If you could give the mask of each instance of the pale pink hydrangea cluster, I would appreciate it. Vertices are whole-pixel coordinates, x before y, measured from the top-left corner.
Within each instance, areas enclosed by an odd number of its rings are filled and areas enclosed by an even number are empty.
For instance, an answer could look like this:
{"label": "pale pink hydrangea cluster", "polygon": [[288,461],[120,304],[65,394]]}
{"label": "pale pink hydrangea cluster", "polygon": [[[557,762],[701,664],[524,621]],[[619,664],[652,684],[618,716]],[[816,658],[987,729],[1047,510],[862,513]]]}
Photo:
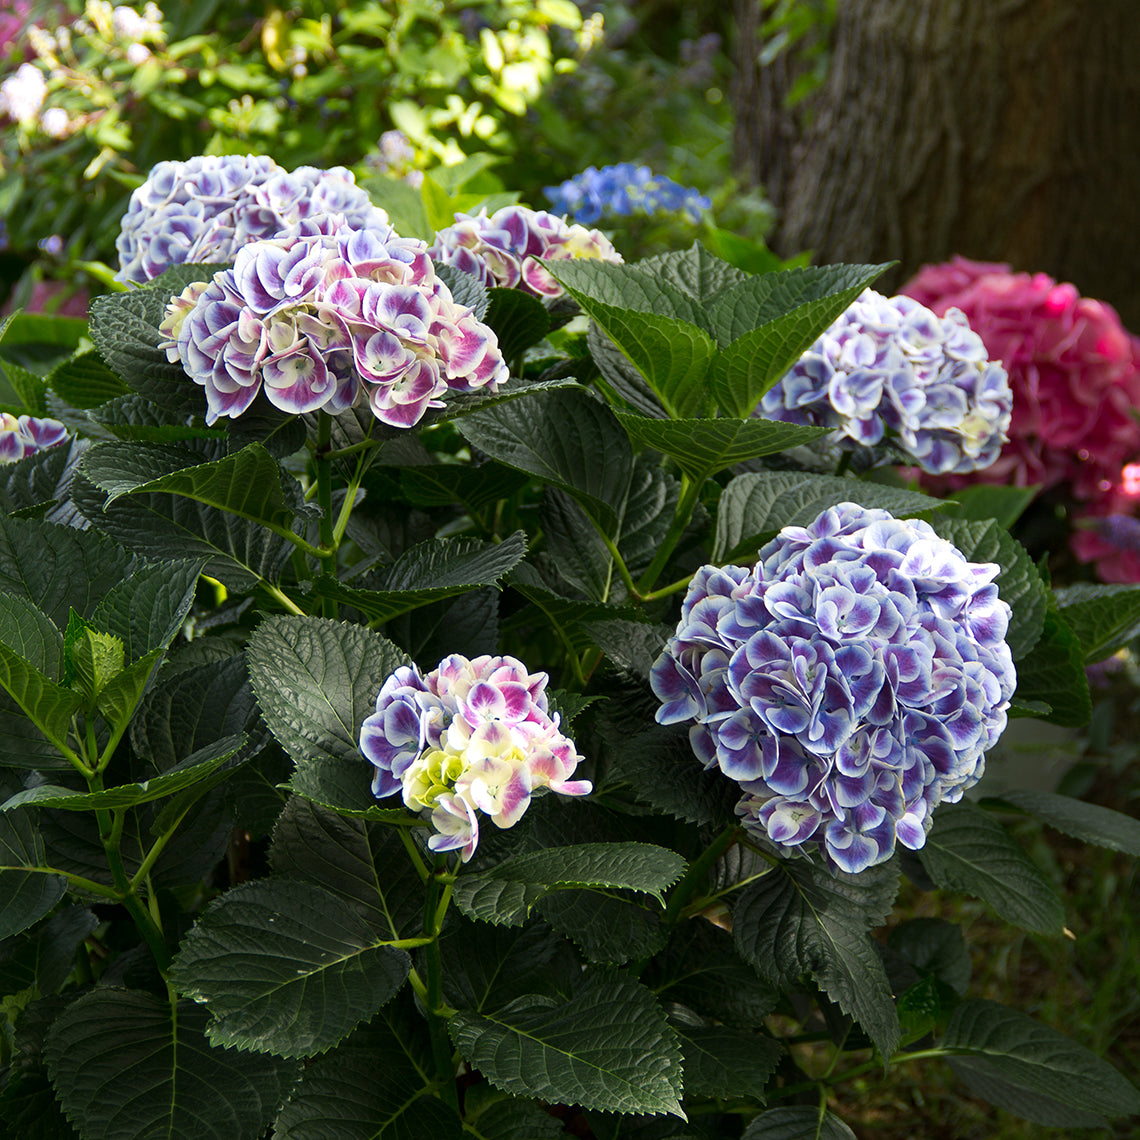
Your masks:
{"label": "pale pink hydrangea cluster", "polygon": [[522,662],[512,657],[484,655],[471,659],[453,653],[425,676],[414,666],[400,667],[385,681],[376,700],[376,712],[363,721],[360,739],[361,753],[377,767],[371,790],[380,800],[400,792],[408,809],[430,813],[435,833],[427,843],[432,851],[460,850],[463,863],[471,859],[479,840],[480,815],[488,816],[498,828],[510,828],[521,818],[536,791],[547,788],[564,795],[585,795],[593,789],[588,781],[571,779],[580,758],[572,741],[559,731],[559,714],[549,712],[546,673],[529,673]]}
{"label": "pale pink hydrangea cluster", "polygon": [[159,162],[132,195],[116,244],[121,267],[116,280],[139,285],[158,276],[173,265],[185,263],[230,263],[243,245],[256,240],[299,235],[305,221],[327,214],[341,215],[350,225],[391,236],[387,213],[374,206],[346,168],[301,167],[289,173],[266,155],[196,156],[184,162]]}
{"label": "pale pink hydrangea cluster", "polygon": [[377,420],[402,429],[417,424],[428,408],[441,407],[445,392],[494,391],[509,375],[493,331],[457,302],[437,275],[424,242],[345,225],[343,219],[330,215],[302,222],[298,236],[250,243],[239,248],[233,268],[217,273],[210,282],[192,284],[170,302],[161,329],[169,339],[163,345],[172,361],[180,361],[191,378],[206,390],[207,423],[243,414],[261,390],[273,406],[297,415],[322,409],[336,415],[366,397]]}
{"label": "pale pink hydrangea cluster", "polygon": [[432,257],[441,263],[451,265],[475,277],[487,287],[516,288],[545,300],[553,300],[565,291],[540,263],[540,259],[553,260],[581,258],[620,262],[622,258],[605,235],[547,212],[511,205],[488,215],[486,209],[475,215],[456,214],[455,224],[438,232],[430,251]]}
{"label": "pale pink hydrangea cluster", "polygon": [[17,416],[0,411],[0,463],[13,462],[60,443],[67,439],[67,430],[64,424],[54,419],[33,417],[26,415]]}
{"label": "pale pink hydrangea cluster", "polygon": [[948,491],[974,481],[1063,489],[1077,524],[1071,543],[1081,560],[1096,563],[1100,576],[1113,581],[1140,581],[1140,560],[1134,552],[1119,551],[1093,520],[1132,513],[1138,496],[1127,488],[1123,472],[1140,454],[1140,340],[1123,328],[1115,310],[1106,303],[1080,296],[1073,284],[1060,284],[1046,274],[1013,273],[1006,264],[975,262],[958,256],[947,263],[926,266],[902,290],[940,315],[952,307],[963,311],[993,357],[1002,359],[1014,397],[1008,441],[993,465],[972,475],[947,477],[939,487]]}

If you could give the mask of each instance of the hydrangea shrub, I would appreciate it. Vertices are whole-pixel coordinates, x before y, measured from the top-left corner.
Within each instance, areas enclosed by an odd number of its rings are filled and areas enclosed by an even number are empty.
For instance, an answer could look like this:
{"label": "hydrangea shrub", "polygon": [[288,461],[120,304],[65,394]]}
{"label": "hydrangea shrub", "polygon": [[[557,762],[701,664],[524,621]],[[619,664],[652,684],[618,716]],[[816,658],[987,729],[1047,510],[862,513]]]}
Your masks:
{"label": "hydrangea shrub", "polygon": [[[1034,816],[1120,850],[1140,849],[1131,819],[1060,795],[989,794],[996,739],[1015,714],[1077,727],[1091,712],[1085,665],[1126,645],[1140,619],[1140,589],[1056,591],[1002,525],[915,490],[803,460],[837,429],[750,415],[769,387],[845,313],[882,266],[811,267],[762,281],[696,247],[637,263],[547,255],[542,267],[565,293],[556,313],[441,266],[424,243],[332,213],[303,216],[289,232],[238,244],[230,268],[190,264],[94,301],[89,323],[21,314],[0,327],[4,444],[29,431],[38,450],[5,467],[0,484],[0,970],[0,1133],[96,1136],[539,1138],[699,1134],[707,1140],[844,1131],[841,1117],[893,1095],[886,1066],[915,1058],[985,1062],[981,1092],[1058,1124],[1140,1112],[1140,1092],[1110,1065],[1039,1019],[970,994],[968,945],[951,923],[914,919],[908,900],[935,889],[965,891],[1038,938],[1064,938],[1065,908],[1020,839]],[[916,319],[907,346],[921,333],[982,391],[988,369],[960,328]],[[501,243],[526,279],[521,236],[538,215],[511,208]],[[573,302],[600,326],[585,339],[547,335]],[[965,455],[970,432],[924,424],[932,440]],[[850,343],[882,333],[875,303]]]}
{"label": "hydrangea shrub", "polygon": [[574,216],[575,221],[587,225],[594,224],[608,215],[623,217],[633,215],[682,214],[694,223],[699,222],[703,211],[712,207],[709,198],[693,188],[685,187],[666,177],[656,174],[647,166],[626,162],[599,168],[592,166],[557,186],[545,187],[545,193],[555,213]]}

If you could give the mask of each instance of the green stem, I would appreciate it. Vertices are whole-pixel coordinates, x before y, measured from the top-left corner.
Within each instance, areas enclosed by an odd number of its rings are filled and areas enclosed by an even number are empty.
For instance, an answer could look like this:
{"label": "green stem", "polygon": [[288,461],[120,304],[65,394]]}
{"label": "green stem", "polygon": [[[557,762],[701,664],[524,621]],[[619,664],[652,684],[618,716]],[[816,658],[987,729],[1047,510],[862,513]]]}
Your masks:
{"label": "green stem", "polygon": [[639,600],[643,602],[653,601],[686,590],[693,578],[690,574],[664,587],[639,595]]}
{"label": "green stem", "polygon": [[377,449],[380,445],[374,440],[370,439],[366,439],[354,444],[338,449],[328,451],[328,457],[330,461],[342,459],[359,452]]}
{"label": "green stem", "polygon": [[[635,599],[642,600],[642,596],[640,595],[634,582],[630,571],[615,542],[599,529],[598,532],[612,558],[612,565],[616,566],[630,596]],[[603,601],[608,599],[603,597]]]}
{"label": "green stem", "polygon": [[398,833],[421,881],[426,884],[432,875],[423,860],[408,829],[400,827]]}
{"label": "green stem", "polygon": [[306,616],[305,611],[298,606],[279,588],[275,585],[265,580],[262,580],[262,585],[270,595],[280,602],[287,611],[296,616]]}
{"label": "green stem", "polygon": [[0,873],[11,871],[18,871],[24,873],[38,873],[48,875],[56,875],[64,878],[75,888],[115,902],[120,901],[120,894],[112,888],[93,880],[52,867],[48,866],[14,865],[0,865]]}
{"label": "green stem", "polygon": [[838,460],[835,472],[835,477],[841,477],[845,475],[851,464],[854,452],[849,450],[844,450]]}
{"label": "green stem", "polygon": [[[319,525],[320,545],[327,552],[319,558],[324,572],[335,577],[336,569],[336,545],[334,537],[334,521],[332,517],[332,465],[330,457],[331,443],[331,418],[323,409],[318,414],[318,430],[315,457],[316,472],[317,502],[322,513]],[[324,617],[337,618],[337,605],[335,599],[326,598],[321,601]]]}
{"label": "green stem", "polygon": [[132,891],[137,892],[140,885],[147,879],[154,864],[190,809],[189,805],[170,828],[156,838],[129,884]]}
{"label": "green stem", "polygon": [[355,503],[356,495],[364,475],[369,467],[374,453],[366,451],[360,455],[354,474],[348,485],[346,495],[332,533],[332,546],[338,550],[345,532]]}
{"label": "green stem", "polygon": [[736,840],[741,829],[735,824],[731,824],[722,831],[705,850],[690,866],[670,894],[664,916],[666,923],[675,923],[681,916],[682,909],[708,875],[719,858]]}
{"label": "green stem", "polygon": [[447,869],[447,858],[445,854],[437,854],[428,882],[423,915],[423,934],[429,940],[424,947],[427,972],[425,1004],[436,1074],[441,1083],[441,1097],[454,1108],[459,1106],[454,1080],[455,1066],[446,1027],[446,1018],[443,1014],[442,991],[442,967],[439,940],[440,927],[450,899],[453,876]]}
{"label": "green stem", "polygon": [[649,591],[668,562],[690,521],[698,499],[704,480],[693,480],[687,475],[682,475],[681,484],[681,493],[672,523],[663,541],[650,565],[637,583],[637,590],[643,594]]}

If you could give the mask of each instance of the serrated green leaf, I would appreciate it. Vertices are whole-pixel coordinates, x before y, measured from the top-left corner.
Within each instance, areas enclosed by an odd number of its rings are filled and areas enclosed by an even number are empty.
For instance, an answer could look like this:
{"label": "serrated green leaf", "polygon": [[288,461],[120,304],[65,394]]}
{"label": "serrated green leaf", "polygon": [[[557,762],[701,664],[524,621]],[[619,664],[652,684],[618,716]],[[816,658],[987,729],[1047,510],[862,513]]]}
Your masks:
{"label": "serrated green leaf", "polygon": [[563,1004],[525,997],[489,1014],[461,1010],[451,1018],[447,1026],[457,1050],[496,1087],[511,1093],[596,1110],[629,1113],[670,1113],[685,1118],[679,1102],[681,1086],[681,1058],[675,1035],[652,994],[633,980],[616,973],[587,974],[577,992]]}
{"label": "serrated green leaf", "polygon": [[12,699],[27,718],[52,742],[59,745],[66,745],[70,731],[72,716],[81,709],[83,702],[78,694],[50,680],[5,645],[0,645],[0,686]]}
{"label": "serrated green leaf", "polygon": [[476,1140],[564,1140],[566,1135],[561,1119],[543,1106],[532,1101],[492,1094],[497,1098],[473,1115],[473,1105],[476,1099],[471,1089],[465,1095],[465,1124]]}
{"label": "serrated green leaf", "polygon": [[513,495],[526,481],[525,474],[492,462],[474,466],[463,464],[440,464],[420,465],[399,469],[400,488],[409,501],[418,506],[447,506],[460,502],[474,512],[496,501]]}
{"label": "serrated green leaf", "polygon": [[96,487],[107,492],[111,505],[121,495],[162,492],[186,497],[205,505],[264,525],[279,532],[291,524],[293,513],[285,499],[278,462],[261,444],[253,443],[234,454],[209,462],[202,462],[201,455],[174,445],[114,441],[97,445],[88,452],[83,464],[83,473]]}
{"label": "serrated green leaf", "polygon": [[652,666],[662,651],[675,627],[615,618],[610,620],[589,622],[585,627],[590,637],[609,659],[622,668],[643,680],[648,680]]}
{"label": "serrated green leaf", "polygon": [[832,873],[808,861],[782,862],[742,892],[734,908],[734,938],[741,954],[765,979],[782,984],[792,983],[809,973],[832,1001],[861,1025],[886,1061],[891,1057],[899,1041],[899,1023],[890,988],[879,954],[867,931],[883,922],[890,912],[898,886],[898,869],[894,862],[872,867],[858,874]]}
{"label": "serrated green leaf", "polygon": [[11,362],[38,375],[47,373],[54,364],[74,352],[88,332],[87,322],[82,318],[58,316],[51,314],[17,311],[0,324],[0,361],[5,366]]}
{"label": "serrated green leaf", "polygon": [[890,264],[862,265],[855,264],[799,268],[749,277],[720,291],[708,307],[707,325],[719,345],[725,348],[759,327],[795,317],[798,328],[789,326],[786,333],[797,336],[804,346],[792,357],[792,363],[837,318],[864,289],[888,268]]}
{"label": "serrated green leaf", "polygon": [[944,983],[961,995],[966,993],[972,973],[971,959],[959,926],[938,918],[916,918],[904,922],[891,930],[888,940],[890,948],[901,954],[915,969]]}
{"label": "serrated green leaf", "polygon": [[99,406],[88,410],[88,418],[103,427],[118,439],[162,443],[225,438],[228,434],[225,428],[213,427],[208,429],[195,419],[188,423],[187,415],[172,412],[137,393],[132,392],[114,398]]}
{"label": "serrated green leaf", "polygon": [[160,647],[153,650],[118,673],[101,689],[96,698],[96,707],[114,731],[127,726],[150,681],[153,671],[163,656],[164,650]]}
{"label": "serrated green leaf", "polygon": [[499,462],[538,477],[572,495],[608,534],[616,527],[619,510],[629,487],[633,459],[627,438],[606,406],[582,389],[543,392],[532,397],[476,411],[457,424],[461,434],[482,451]]}
{"label": "serrated green leaf", "polygon": [[14,795],[0,805],[0,812],[9,812],[19,807],[34,806],[81,812],[129,807],[166,797],[209,778],[217,769],[236,754],[244,743],[244,736],[224,738],[194,753],[180,764],[147,780],[116,786],[93,792],[82,792],[43,783]]}
{"label": "serrated green leaf", "polygon": [[1004,1079],[995,1067],[984,1057],[959,1056],[948,1057],[949,1067],[974,1096],[1024,1119],[1056,1129],[1095,1128],[1108,1128],[1108,1120],[1101,1114],[1074,1108],[1036,1089],[1031,1089]]}
{"label": "serrated green leaf", "polygon": [[596,322],[591,322],[587,332],[587,345],[590,355],[600,374],[597,385],[611,404],[651,418],[667,419],[668,415],[661,403],[638,370]]}
{"label": "serrated green leaf", "polygon": [[[45,416],[47,412],[47,403],[46,399],[47,383],[45,378],[8,359],[0,358],[0,381],[7,380],[17,403],[6,409],[15,414],[29,414],[35,416]],[[0,393],[6,395],[1,388]]]}
{"label": "serrated green leaf", "polygon": [[1017,688],[1013,696],[1021,705],[1031,707],[1033,702],[1044,702],[1050,711],[1041,718],[1056,724],[1068,727],[1079,727],[1087,723],[1091,717],[1092,707],[1082,648],[1076,634],[1049,597],[1041,634],[1032,651],[1017,661]]}
{"label": "serrated green leaf", "polygon": [[495,331],[503,358],[512,363],[519,355],[544,338],[551,327],[548,311],[540,299],[515,288],[493,288],[488,291],[489,303],[486,313],[482,320]]}
{"label": "serrated green leaf", "polygon": [[732,934],[700,917],[675,924],[667,948],[649,963],[641,979],[665,1002],[682,1004],[700,1015],[730,1026],[762,1028],[766,1018],[779,1004],[782,996],[773,985],[764,981],[742,959],[735,949]]}
{"label": "serrated green leaf", "polygon": [[684,1087],[687,1096],[734,1097],[748,1097],[763,1103],[765,1088],[770,1077],[784,1055],[784,1048],[771,1037],[720,1027],[677,1026],[684,1060]]}
{"label": "serrated green leaf", "polygon": [[74,408],[89,409],[97,407],[128,392],[127,386],[107,367],[99,353],[92,350],[75,355],[62,362],[53,369],[47,379],[49,387],[67,404]]}
{"label": "serrated green leaf", "polygon": [[387,1014],[400,1003],[391,1002],[369,1025],[360,1028],[336,1048],[308,1063],[274,1125],[274,1140],[438,1140],[464,1140],[467,1135],[455,1110],[437,1099],[424,1055],[428,1049],[423,1020],[413,1015],[392,1021]]}
{"label": "serrated green leaf", "polygon": [[383,944],[349,904],[315,884],[271,878],[233,888],[210,905],[182,941],[171,968],[171,980],[182,993],[204,1003],[214,1017],[206,1032],[212,1043],[291,1057],[309,1056],[329,1050],[394,995],[406,979],[411,962],[405,952]]}
{"label": "serrated green leaf", "polygon": [[64,635],[64,660],[63,683],[81,696],[88,712],[92,711],[102,690],[123,671],[125,662],[122,639],[94,628],[73,610]]}
{"label": "serrated green leaf", "polygon": [[[485,321],[490,302],[490,290],[476,277],[453,266],[437,263],[434,266],[435,273],[448,287],[456,304],[470,308],[476,320]],[[426,240],[432,241],[430,234]]]}
{"label": "serrated green leaf", "polygon": [[203,1140],[204,1136],[223,1136],[237,1140],[255,1140],[267,1127],[298,1074],[296,1064],[269,1057],[225,1051],[212,1047],[203,1034],[208,1014],[190,1002],[178,1002],[176,1015],[168,1000],[146,993],[102,986],[75,999],[57,1019],[47,1038],[45,1058],[58,1096],[68,1117],[82,1126],[84,1140],[119,1140],[123,1137],[160,1136],[167,1140]]}
{"label": "serrated green leaf", "polygon": [[0,814],[0,939],[18,934],[32,925],[52,909],[67,889],[67,880],[62,876],[33,870],[45,866],[44,843],[29,813],[16,811]]}
{"label": "serrated green leaf", "polygon": [[564,889],[548,893],[537,904],[537,911],[558,933],[571,940],[588,961],[621,965],[631,960],[648,958],[660,951],[667,942],[669,929],[663,920],[661,908],[652,906],[624,892]]}
{"label": "serrated green leaf", "polygon": [[588,887],[621,888],[647,893],[661,900],[663,892],[678,879],[686,863],[677,853],[654,845],[638,843],[584,843],[574,847],[552,848],[515,856],[484,872],[464,874],[457,879],[453,891],[454,903],[469,917],[499,925],[518,926],[524,922],[535,904],[550,891]]}
{"label": "serrated green leaf", "polygon": [[946,516],[961,519],[978,521],[992,519],[1005,529],[1010,529],[1037,495],[1040,486],[1019,487],[980,483],[956,489],[953,494],[953,500],[944,507]]}
{"label": "serrated green leaf", "polygon": [[1081,646],[1086,664],[1092,664],[1103,660],[1135,638],[1140,631],[1140,587],[1125,585],[1103,585],[1083,583],[1056,590],[1056,598],[1060,613],[1075,633]]}
{"label": "serrated green leaf", "polygon": [[27,598],[46,614],[58,628],[65,628],[72,608],[89,619],[98,603],[112,587],[130,575],[137,565],[133,555],[98,533],[31,520],[0,517],[0,591]]}
{"label": "serrated green leaf", "polygon": [[160,345],[167,339],[158,329],[172,294],[158,288],[146,288],[97,297],[92,303],[90,313],[90,335],[107,366],[131,388],[173,413],[204,415],[206,403],[203,389],[192,380],[178,361],[171,362]]}
{"label": "serrated green leaf", "polygon": [[1048,590],[1023,546],[994,520],[972,521],[952,518],[936,512],[930,523],[939,535],[954,544],[968,560],[978,563],[997,563],[1002,568],[995,580],[1001,600],[1010,605],[1012,613],[1006,638],[1014,661],[1018,663],[1019,682],[1022,662],[1035,646],[1044,629]]}
{"label": "serrated green leaf", "polygon": [[321,576],[314,584],[314,594],[352,605],[374,620],[385,621],[420,606],[475,589],[494,585],[521,561],[526,551],[525,533],[518,530],[498,544],[469,537],[429,540],[408,550],[379,578],[378,589],[359,589],[345,585],[330,576]]}
{"label": "serrated green leaf", "polygon": [[98,918],[83,906],[69,906],[58,911],[21,937],[0,942],[0,998],[34,986],[41,995],[51,994],[61,987],[75,967],[77,949],[98,927]]}
{"label": "serrated green leaf", "polygon": [[53,682],[60,680],[62,673],[64,642],[59,630],[47,616],[27,598],[17,595],[0,593],[0,642]]}
{"label": "serrated green leaf", "polygon": [[829,1112],[810,1106],[786,1106],[770,1109],[755,1118],[743,1134],[741,1140],[857,1140],[854,1132],[841,1120]]}
{"label": "serrated green leaf", "polygon": [[1083,1046],[1021,1012],[986,1000],[972,999],[958,1004],[939,1045],[948,1052],[983,1058],[998,1077],[1025,1090],[1040,1093],[1079,1110],[1096,1114],[1119,1115],[1140,1113],[1140,1091],[1122,1075]]}
{"label": "serrated green leaf", "polygon": [[[385,819],[394,813],[377,808],[370,789],[374,768],[358,751],[359,732],[364,718],[374,712],[379,689],[394,669],[412,662],[390,642],[365,628],[320,618],[283,616],[266,619],[252,635],[247,653],[251,683],[267,725],[298,766],[291,784],[296,793],[335,809]],[[414,818],[402,808],[393,814],[406,819]]]}
{"label": "serrated green leaf", "polygon": [[296,795],[290,799],[276,821],[269,856],[275,874],[323,887],[349,904],[382,941],[417,936],[422,927],[423,887],[395,828],[386,825],[342,816]]}
{"label": "serrated green leaf", "polygon": [[543,492],[538,522],[544,539],[546,555],[558,569],[560,577],[592,601],[604,603],[608,598],[616,576],[612,556],[603,539],[585,511],[566,492],[547,486]]}
{"label": "serrated green leaf", "polygon": [[942,804],[934,814],[932,828],[918,855],[928,875],[939,887],[964,891],[982,899],[1002,918],[1023,928],[1054,936],[1059,935],[1064,925],[1064,910],[1055,888],[1000,823],[973,804],[964,802],[957,804]]}
{"label": "serrated green leaf", "polygon": [[750,275],[712,253],[699,242],[695,242],[685,251],[669,251],[643,259],[635,263],[636,269],[676,288],[703,304],[728,287],[747,280]]}
{"label": "serrated green leaf", "polygon": [[0,467],[0,513],[10,515],[19,513],[26,517],[42,517],[47,522],[73,526],[77,516],[75,507],[70,501],[72,481],[89,443],[84,440],[73,439]]}
{"label": "serrated green leaf", "polygon": [[598,306],[644,314],[656,314],[705,328],[703,298],[694,297],[687,289],[669,280],[672,275],[659,273],[657,265],[651,262],[639,264],[614,263],[593,259],[561,259],[542,262],[546,269],[581,306],[586,313],[593,316],[593,307]]}
{"label": "serrated green leaf", "polygon": [[673,459],[686,474],[698,481],[745,460],[771,455],[799,445],[809,443],[827,434],[827,429],[785,423],[758,418],[703,420],[656,420],[619,411],[615,415],[634,444],[659,451]]}
{"label": "serrated green leaf", "polygon": [[1087,803],[1067,796],[1044,792],[1014,790],[1000,794],[1000,799],[1035,816],[1062,833],[1107,848],[1140,857],[1140,822],[1132,817],[1095,804]]}
{"label": "serrated green leaf", "polygon": [[206,559],[167,561],[148,564],[136,570],[129,579],[112,587],[96,607],[91,619],[93,625],[116,635],[123,641],[127,662],[133,662],[157,649],[165,650],[180,631],[194,599],[196,584]]}
{"label": "serrated green leaf", "polygon": [[256,523],[185,498],[164,493],[133,494],[106,505],[104,494],[80,476],[76,481],[75,502],[95,528],[143,556],[156,560],[175,556],[186,559],[208,558],[203,571],[239,593],[249,590],[261,580],[276,582],[295,548],[290,542]]}
{"label": "serrated green leaf", "polygon": [[716,538],[712,559],[718,563],[753,554],[758,549],[761,539],[786,526],[807,526],[823,511],[841,502],[854,502],[868,508],[887,510],[902,519],[921,511],[938,509],[943,502],[919,493],[860,480],[790,471],[765,471],[738,475],[729,482],[718,500]]}

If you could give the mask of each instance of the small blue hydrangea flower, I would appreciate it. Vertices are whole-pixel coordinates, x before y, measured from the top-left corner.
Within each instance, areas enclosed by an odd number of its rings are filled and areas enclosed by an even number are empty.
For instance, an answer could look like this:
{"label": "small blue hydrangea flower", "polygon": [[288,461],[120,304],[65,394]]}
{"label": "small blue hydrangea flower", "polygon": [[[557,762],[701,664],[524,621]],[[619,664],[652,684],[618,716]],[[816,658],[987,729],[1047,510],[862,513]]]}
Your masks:
{"label": "small blue hydrangea flower", "polygon": [[587,225],[595,223],[607,213],[625,217],[639,212],[644,215],[683,213],[694,224],[700,221],[702,211],[710,208],[711,201],[694,189],[685,187],[663,176],[655,175],[648,166],[640,166],[627,162],[599,168],[591,166],[559,186],[543,188],[551,204],[551,212],[573,216],[575,221]]}
{"label": "small blue hydrangea flower", "polygon": [[691,722],[690,739],[698,759],[740,783],[744,793],[737,810],[747,828],[780,848],[820,849],[830,866],[854,873],[890,858],[898,842],[914,850],[923,845],[935,806],[956,800],[983,775],[985,753],[1003,732],[1016,677],[1005,636],[1011,611],[993,584],[1000,566],[972,563],[922,520],[897,520],[887,512],[844,502],[823,512],[809,527],[786,527],[761,550],[754,568],[703,566],[690,583],[677,629],[652,668],[651,684],[661,703],[656,719],[663,724]]}
{"label": "small blue hydrangea flower", "polygon": [[907,296],[886,297],[868,289],[837,319],[762,400],[757,413],[766,418],[835,429],[833,440],[842,446],[874,448],[889,441],[899,459],[932,474],[963,473],[987,468],[998,457],[1011,421],[1012,395],[1002,363],[989,360],[985,346],[958,309],[950,309],[942,318]]}
{"label": "small blue hydrangea flower", "polygon": [[243,245],[261,239],[296,236],[304,220],[335,213],[355,228],[390,232],[386,212],[374,206],[346,168],[301,167],[289,173],[267,156],[196,156],[185,162],[167,161],[155,165],[145,182],[133,192],[116,243],[121,268],[115,279],[130,284],[144,284],[177,263],[230,263]]}

